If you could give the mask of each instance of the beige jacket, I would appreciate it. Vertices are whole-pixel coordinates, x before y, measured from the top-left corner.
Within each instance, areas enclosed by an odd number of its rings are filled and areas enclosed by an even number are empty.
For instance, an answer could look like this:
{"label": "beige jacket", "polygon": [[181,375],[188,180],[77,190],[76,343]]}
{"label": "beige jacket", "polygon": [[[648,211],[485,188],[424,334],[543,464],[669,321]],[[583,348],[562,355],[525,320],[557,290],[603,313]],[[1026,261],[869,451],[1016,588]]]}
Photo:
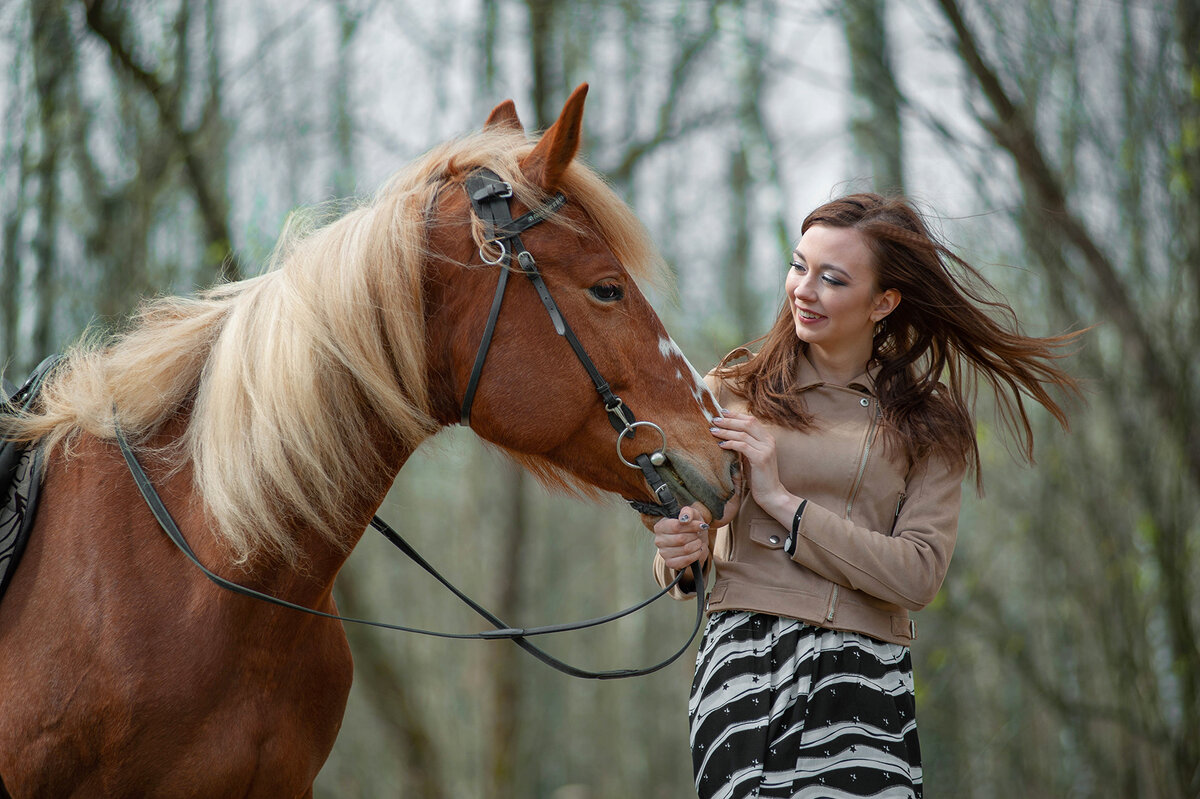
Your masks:
{"label": "beige jacket", "polygon": [[[715,576],[706,606],[709,613],[734,608],[794,618],[823,627],[859,632],[884,641],[908,645],[917,633],[907,611],[920,609],[933,600],[946,574],[955,541],[965,467],[931,458],[915,464],[886,446],[879,430],[880,411],[870,372],[842,387],[822,382],[807,358],[798,367],[798,387],[815,419],[814,429],[804,432],[768,425],[776,440],[780,481],[792,493],[808,500],[799,528],[795,554],[790,559],[783,548],[791,529],[765,513],[747,492],[731,525],[712,532]],[[722,387],[715,387],[722,407],[745,412],[747,403]],[[660,585],[667,585],[676,575],[656,556],[653,570]],[[677,599],[695,597],[675,588]]]}

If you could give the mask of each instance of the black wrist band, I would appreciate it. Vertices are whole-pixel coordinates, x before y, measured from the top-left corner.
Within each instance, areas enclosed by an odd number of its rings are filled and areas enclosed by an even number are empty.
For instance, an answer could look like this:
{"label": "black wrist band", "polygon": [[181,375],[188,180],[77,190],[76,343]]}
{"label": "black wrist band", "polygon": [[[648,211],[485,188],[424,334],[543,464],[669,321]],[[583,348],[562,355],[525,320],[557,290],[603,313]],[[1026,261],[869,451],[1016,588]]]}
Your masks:
{"label": "black wrist band", "polygon": [[785,540],[784,550],[790,557],[794,556],[798,541],[798,530],[802,515],[807,504],[807,499],[802,499],[798,506],[794,516],[790,536]]}

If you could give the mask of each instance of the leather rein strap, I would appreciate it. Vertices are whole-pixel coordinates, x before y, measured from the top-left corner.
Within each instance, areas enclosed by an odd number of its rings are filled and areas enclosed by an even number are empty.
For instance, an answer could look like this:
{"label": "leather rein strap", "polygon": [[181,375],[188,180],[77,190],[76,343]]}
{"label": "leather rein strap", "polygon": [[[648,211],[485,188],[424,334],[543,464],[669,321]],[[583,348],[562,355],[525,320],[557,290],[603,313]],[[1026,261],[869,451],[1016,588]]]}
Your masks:
{"label": "leather rein strap", "polygon": [[[273,604],[324,618],[440,638],[485,640],[508,639],[550,667],[572,677],[603,680],[643,676],[659,671],[677,660],[693,643],[703,623],[705,589],[703,572],[697,563],[677,575],[674,581],[650,598],[621,611],[585,621],[528,628],[511,627],[452,584],[381,518],[374,516],[370,525],[496,629],[477,633],[449,633],[341,616],[308,608],[246,587],[215,574],[199,560],[157,493],[116,420],[114,408],[114,429],[117,442],[137,487],[162,529],[181,551],[210,581],[227,590]],[[557,334],[564,336],[592,380],[612,426],[619,434],[617,445],[638,426],[658,427],[649,422],[637,422],[628,407],[614,394],[559,311],[531,255],[520,240],[520,233],[552,216],[567,201],[560,192],[545,205],[513,220],[508,207],[511,187],[490,170],[480,169],[467,178],[465,186],[475,212],[489,227],[492,243],[499,247],[502,255],[493,261],[481,256],[486,263],[501,266],[498,283],[463,401],[460,423],[469,427],[470,412],[503,299],[512,257],[515,253],[519,268],[532,284],[547,311]],[[591,671],[571,666],[528,641],[530,637],[591,628],[628,616],[667,594],[689,574],[696,594],[695,624],[689,638],[673,655],[658,663],[643,668]],[[638,511],[677,518],[681,507],[655,467],[664,463],[661,450],[652,455],[641,453],[634,459],[660,503],[631,502]]]}
{"label": "leather rein strap", "polygon": [[656,664],[644,668],[591,671],[572,666],[549,654],[526,639],[537,636],[586,629],[617,620],[640,610],[665,595],[680,582],[687,572],[680,572],[674,581],[653,596],[622,611],[585,621],[528,628],[511,627],[456,587],[427,561],[398,533],[376,515],[370,524],[390,542],[447,588],[464,603],[494,626],[496,630],[473,633],[450,633],[342,616],[317,610],[269,595],[217,575],[202,563],[181,532],[134,453],[119,425],[113,420],[116,440],[139,491],[164,532],[189,560],[213,583],[232,592],[286,608],[333,620],[447,639],[472,640],[509,639],[536,658],[559,671],[573,677],[603,680],[643,676],[658,671],[674,662],[688,649],[702,625],[704,605],[704,582],[702,570],[694,563],[690,572],[697,594],[696,618],[693,631],[683,646],[668,658]]}

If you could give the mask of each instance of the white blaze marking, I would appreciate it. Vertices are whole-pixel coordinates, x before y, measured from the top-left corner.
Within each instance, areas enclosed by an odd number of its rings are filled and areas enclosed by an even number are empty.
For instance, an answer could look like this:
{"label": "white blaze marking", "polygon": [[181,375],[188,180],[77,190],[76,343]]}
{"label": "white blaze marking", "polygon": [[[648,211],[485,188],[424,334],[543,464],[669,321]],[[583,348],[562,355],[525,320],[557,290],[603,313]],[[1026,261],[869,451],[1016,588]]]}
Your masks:
{"label": "white blaze marking", "polygon": [[[687,367],[691,377],[691,390],[695,400],[710,423],[715,418],[709,408],[718,406],[716,399],[702,377],[693,366],[673,340],[669,336],[659,338],[659,351],[663,358],[669,361],[674,357],[682,361]],[[687,381],[678,369],[676,373],[677,378],[686,383]],[[711,405],[705,402],[706,398],[711,401]]]}

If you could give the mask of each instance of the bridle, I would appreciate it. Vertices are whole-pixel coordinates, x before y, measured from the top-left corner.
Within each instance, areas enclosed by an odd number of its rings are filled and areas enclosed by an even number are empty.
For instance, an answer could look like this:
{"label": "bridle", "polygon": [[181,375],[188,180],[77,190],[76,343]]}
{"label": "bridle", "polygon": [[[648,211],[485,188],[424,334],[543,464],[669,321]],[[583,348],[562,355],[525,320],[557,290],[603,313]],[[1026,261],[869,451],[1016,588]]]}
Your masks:
{"label": "bridle", "polygon": [[[217,585],[239,594],[320,617],[381,628],[449,639],[508,639],[544,663],[569,676],[604,680],[641,676],[657,672],[674,662],[688,649],[702,627],[705,597],[703,570],[695,563],[652,597],[616,613],[584,621],[529,628],[513,628],[448,581],[390,526],[376,515],[370,525],[496,629],[477,633],[449,633],[330,614],[280,599],[239,584],[215,574],[200,561],[180,531],[133,452],[116,419],[114,407],[114,428],[117,442],[140,493],[163,530],[189,560]],[[466,178],[465,186],[475,214],[489,227],[489,243],[499,247],[500,256],[489,259],[481,247],[479,256],[486,264],[500,266],[498,284],[461,407],[461,424],[469,427],[470,413],[502,303],[514,254],[521,272],[530,280],[548,313],[556,332],[567,340],[595,386],[610,422],[617,432],[617,455],[625,465],[641,470],[659,503],[630,502],[639,512],[675,518],[680,514],[679,504],[656,468],[665,464],[666,434],[656,423],[636,420],[631,410],[612,391],[561,314],[537,268],[535,260],[522,243],[519,233],[551,217],[567,202],[560,192],[546,204],[513,220],[508,207],[512,187],[488,169],[479,169]],[[673,655],[658,663],[642,668],[593,671],[573,667],[541,649],[527,639],[538,636],[591,628],[628,616],[667,594],[689,576],[696,594],[696,617],[691,636]],[[640,426],[658,431],[663,445],[652,453],[641,453],[631,462],[622,454],[621,445],[626,436],[633,437]]]}
{"label": "bridle", "polygon": [[[544,205],[512,219],[508,201],[513,195],[512,186],[489,169],[481,168],[469,175],[464,184],[475,213],[489,229],[487,243],[496,246],[501,254],[490,259],[482,246],[479,251],[480,259],[486,264],[500,267],[498,281],[481,340],[471,371],[460,412],[460,424],[470,427],[470,414],[505,292],[514,255],[521,271],[530,281],[549,316],[557,334],[565,338],[595,387],[611,425],[617,432],[616,448],[618,457],[625,466],[641,469],[659,504],[636,501],[629,503],[644,514],[673,517],[679,516],[680,506],[656,468],[666,464],[666,436],[662,428],[653,422],[636,420],[632,411],[612,390],[561,313],[539,271],[533,256],[524,246],[519,234],[548,219],[567,202],[562,192],[557,193]],[[622,442],[628,436],[632,438],[639,427],[646,427],[657,432],[661,440],[661,447],[650,454],[640,453],[632,462],[626,459],[621,449]]]}

